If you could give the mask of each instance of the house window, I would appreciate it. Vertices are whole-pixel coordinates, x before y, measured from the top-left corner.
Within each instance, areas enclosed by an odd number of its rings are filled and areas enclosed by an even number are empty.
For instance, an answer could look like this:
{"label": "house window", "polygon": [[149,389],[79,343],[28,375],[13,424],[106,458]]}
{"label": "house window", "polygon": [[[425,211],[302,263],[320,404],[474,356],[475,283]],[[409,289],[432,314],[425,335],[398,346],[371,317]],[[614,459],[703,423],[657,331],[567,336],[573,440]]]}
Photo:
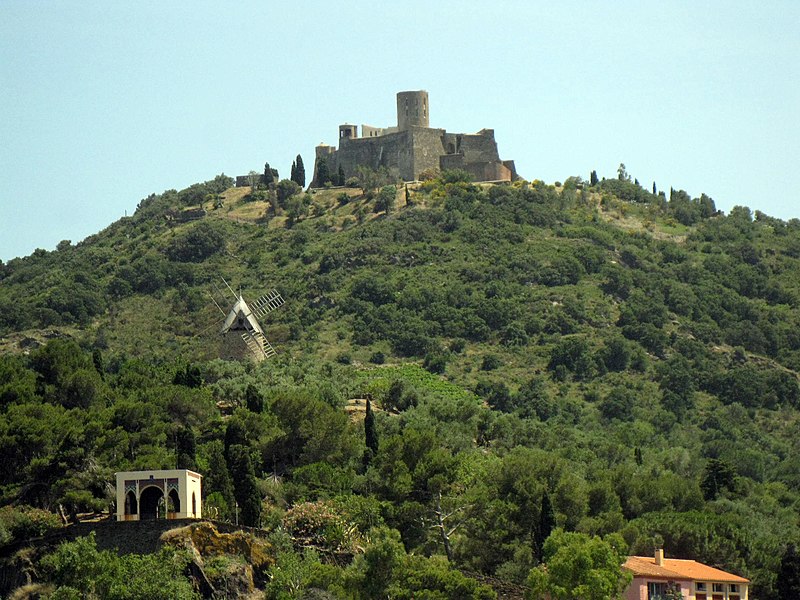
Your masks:
{"label": "house window", "polygon": [[695,585],[695,590],[700,592],[704,592],[707,590],[706,583],[704,582],[696,582]]}
{"label": "house window", "polygon": [[729,587],[729,592],[735,593],[739,593],[739,588],[738,584],[730,584]]}
{"label": "house window", "polygon": [[660,600],[662,596],[666,593],[666,584],[658,582],[648,582],[648,600]]}
{"label": "house window", "polygon": [[713,583],[712,586],[712,591],[716,593],[719,592],[724,592],[724,585],[720,583]]}

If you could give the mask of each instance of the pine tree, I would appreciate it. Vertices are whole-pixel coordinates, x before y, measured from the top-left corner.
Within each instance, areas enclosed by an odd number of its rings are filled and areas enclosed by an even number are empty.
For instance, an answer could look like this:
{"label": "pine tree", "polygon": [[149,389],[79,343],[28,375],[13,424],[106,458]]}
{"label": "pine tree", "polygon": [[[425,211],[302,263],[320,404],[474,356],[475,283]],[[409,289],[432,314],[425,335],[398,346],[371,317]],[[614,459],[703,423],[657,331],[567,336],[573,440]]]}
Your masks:
{"label": "pine tree", "polygon": [[305,170],[302,158],[299,153],[296,158],[296,162],[295,177],[291,178],[302,187],[305,187],[305,181],[306,179]]}

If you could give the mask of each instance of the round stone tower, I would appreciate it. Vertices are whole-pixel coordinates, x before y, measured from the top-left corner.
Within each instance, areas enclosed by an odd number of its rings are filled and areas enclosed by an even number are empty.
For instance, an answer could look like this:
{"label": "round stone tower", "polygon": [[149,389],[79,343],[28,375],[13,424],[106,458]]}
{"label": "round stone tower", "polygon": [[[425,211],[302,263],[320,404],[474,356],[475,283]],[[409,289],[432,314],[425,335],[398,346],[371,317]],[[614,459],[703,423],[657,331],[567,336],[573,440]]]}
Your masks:
{"label": "round stone tower", "polygon": [[397,103],[398,129],[401,131],[407,130],[413,127],[429,127],[429,116],[428,91],[421,90],[419,91],[406,91],[397,93]]}

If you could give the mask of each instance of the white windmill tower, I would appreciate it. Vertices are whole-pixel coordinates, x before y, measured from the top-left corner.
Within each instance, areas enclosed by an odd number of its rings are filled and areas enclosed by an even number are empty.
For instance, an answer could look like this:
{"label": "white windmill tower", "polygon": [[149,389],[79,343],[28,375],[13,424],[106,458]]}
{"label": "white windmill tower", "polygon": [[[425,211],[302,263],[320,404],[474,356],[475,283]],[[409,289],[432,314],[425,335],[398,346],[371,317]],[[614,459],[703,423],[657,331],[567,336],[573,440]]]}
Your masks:
{"label": "white windmill tower", "polygon": [[[251,305],[246,302],[241,292],[237,295],[224,279],[222,280],[235,299],[231,311],[225,312],[212,294],[212,299],[217,307],[226,317],[220,331],[222,338],[220,357],[227,360],[241,360],[247,358],[259,362],[276,354],[275,350],[266,338],[259,321],[269,313],[286,303],[278,291],[274,289],[259,298]],[[217,291],[222,294],[218,287]]]}

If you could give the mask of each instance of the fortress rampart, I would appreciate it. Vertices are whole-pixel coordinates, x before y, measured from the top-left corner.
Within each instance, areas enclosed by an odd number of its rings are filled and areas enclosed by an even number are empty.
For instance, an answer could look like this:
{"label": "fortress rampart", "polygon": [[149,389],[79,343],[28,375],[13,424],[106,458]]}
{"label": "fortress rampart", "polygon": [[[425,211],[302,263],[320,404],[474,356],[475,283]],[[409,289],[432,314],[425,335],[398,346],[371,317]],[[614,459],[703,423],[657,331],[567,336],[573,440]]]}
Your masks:
{"label": "fortress rampart", "polygon": [[475,134],[449,133],[442,129],[429,127],[429,100],[427,91],[406,91],[397,93],[397,126],[385,128],[361,125],[362,137],[358,137],[358,126],[349,124],[339,125],[339,149],[323,144],[316,147],[314,174],[311,187],[317,187],[323,184],[319,179],[319,165],[324,160],[329,173],[336,174],[341,169],[347,177],[355,175],[359,166],[375,169],[385,167],[407,181],[417,180],[423,171],[434,169],[461,169],[470,173],[475,181],[513,180],[517,178],[513,161],[501,161],[494,137],[494,129],[484,129]]}

